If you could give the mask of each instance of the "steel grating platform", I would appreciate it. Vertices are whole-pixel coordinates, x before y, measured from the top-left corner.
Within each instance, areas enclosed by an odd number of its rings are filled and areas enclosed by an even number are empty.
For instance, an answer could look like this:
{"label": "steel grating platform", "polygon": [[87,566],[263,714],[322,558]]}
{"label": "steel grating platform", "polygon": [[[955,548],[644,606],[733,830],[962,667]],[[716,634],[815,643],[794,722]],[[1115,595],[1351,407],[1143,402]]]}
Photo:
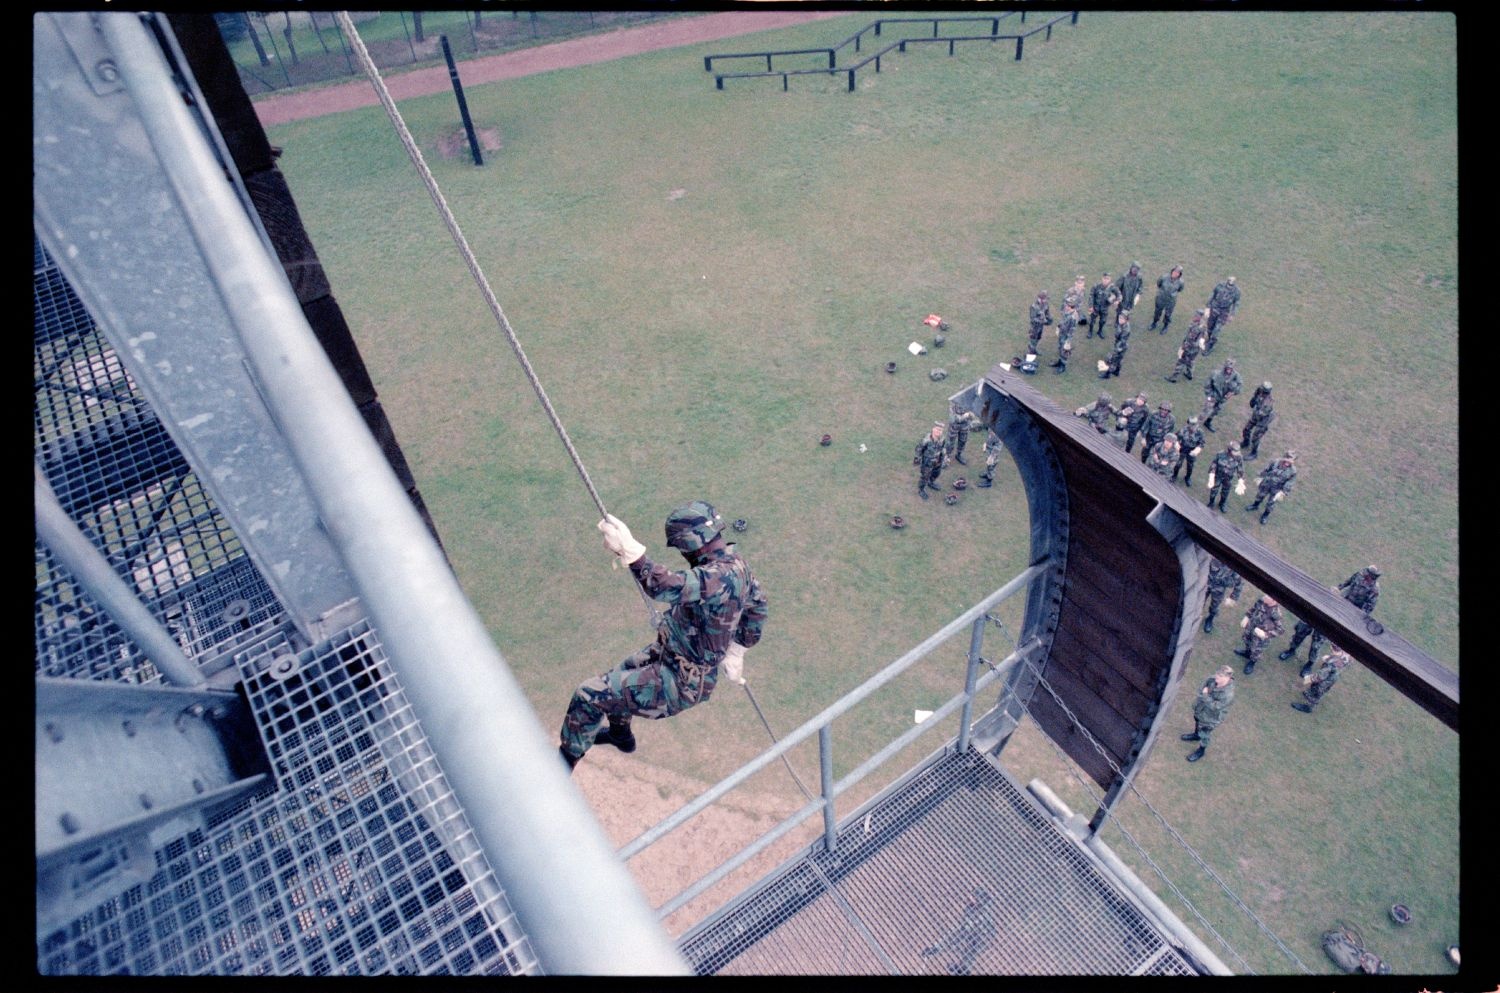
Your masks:
{"label": "steel grating platform", "polygon": [[[678,945],[700,975],[983,974],[1000,975],[1197,975],[1192,965],[1087,852],[1001,768],[971,749],[966,755],[946,754],[840,828],[835,853],[825,852],[821,843],[684,936]],[[992,895],[987,925],[975,928],[971,902],[981,888]]]}
{"label": "steel grating platform", "polygon": [[[536,956],[481,851],[370,626],[362,620],[309,648],[201,482],[39,241],[35,249],[34,456],[60,503],[186,654],[204,671],[234,667],[274,774],[270,785],[254,793],[200,808],[134,835],[119,835],[74,850],[62,890],[38,894],[37,968],[49,975],[525,974],[542,971]],[[35,633],[37,676],[159,685],[162,674],[41,541],[36,544]]]}

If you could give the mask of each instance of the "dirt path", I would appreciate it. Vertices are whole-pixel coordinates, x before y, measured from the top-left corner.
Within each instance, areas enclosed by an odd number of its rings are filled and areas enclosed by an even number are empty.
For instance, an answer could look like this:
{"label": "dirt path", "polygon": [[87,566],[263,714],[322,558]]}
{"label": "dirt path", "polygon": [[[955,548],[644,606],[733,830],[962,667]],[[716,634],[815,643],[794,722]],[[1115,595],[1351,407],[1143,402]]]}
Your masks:
{"label": "dirt path", "polygon": [[[650,51],[689,45],[842,16],[850,11],[737,10],[679,18],[465,61],[459,67],[465,87],[559,69],[598,63]],[[374,105],[379,103],[369,82],[363,79],[291,94],[263,96],[253,103],[263,127]],[[447,91],[452,85],[445,65],[389,75],[384,82],[395,100]]]}

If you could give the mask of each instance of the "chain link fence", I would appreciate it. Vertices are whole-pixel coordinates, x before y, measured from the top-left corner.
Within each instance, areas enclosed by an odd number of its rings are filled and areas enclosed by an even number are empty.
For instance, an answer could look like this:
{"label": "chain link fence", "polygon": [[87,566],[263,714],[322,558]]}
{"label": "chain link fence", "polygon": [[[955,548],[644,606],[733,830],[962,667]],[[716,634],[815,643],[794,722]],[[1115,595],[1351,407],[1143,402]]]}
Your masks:
{"label": "chain link fence", "polygon": [[[688,15],[692,12],[607,10],[472,10],[352,12],[351,16],[373,59],[381,70],[443,63],[440,39],[446,35],[455,60],[501,52]],[[215,16],[247,93],[252,96],[359,76],[350,45],[330,12],[286,10],[219,13]]]}

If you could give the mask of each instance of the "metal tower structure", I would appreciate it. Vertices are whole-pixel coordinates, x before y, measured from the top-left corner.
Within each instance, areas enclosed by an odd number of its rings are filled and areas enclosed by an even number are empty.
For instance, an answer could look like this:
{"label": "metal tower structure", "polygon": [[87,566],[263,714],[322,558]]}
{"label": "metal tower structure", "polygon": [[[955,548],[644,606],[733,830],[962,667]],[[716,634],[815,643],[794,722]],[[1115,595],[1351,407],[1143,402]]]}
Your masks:
{"label": "metal tower structure", "polygon": [[[1229,971],[1100,841],[1096,831],[1149,752],[1192,650],[1208,553],[1216,555],[1456,729],[1457,679],[1391,632],[1370,630],[1350,605],[1196,505],[999,366],[955,396],[1002,436],[1026,487],[1032,527],[1029,568],[733,775],[619,851],[610,848],[445,560],[243,93],[208,17],[106,13],[37,13],[33,22],[37,970],[45,974],[491,974],[872,973],[1183,974]],[[627,873],[627,861],[801,742],[818,738],[822,795],[664,906],[650,907]],[[966,681],[934,716],[959,715],[959,733],[860,807],[839,816],[840,796],[940,721],[919,725],[839,780],[833,779],[831,723],[943,643],[969,633]],[[1072,813],[1041,783],[1018,784],[1000,760],[1024,714],[1031,715],[1106,795],[1092,816]],[[658,921],[809,818],[822,816],[822,837],[674,941]],[[1013,596],[1024,602],[1024,623],[998,662],[984,655],[989,612]],[[953,944],[984,890],[1000,940]],[[578,910],[604,899],[617,909],[606,929]]]}

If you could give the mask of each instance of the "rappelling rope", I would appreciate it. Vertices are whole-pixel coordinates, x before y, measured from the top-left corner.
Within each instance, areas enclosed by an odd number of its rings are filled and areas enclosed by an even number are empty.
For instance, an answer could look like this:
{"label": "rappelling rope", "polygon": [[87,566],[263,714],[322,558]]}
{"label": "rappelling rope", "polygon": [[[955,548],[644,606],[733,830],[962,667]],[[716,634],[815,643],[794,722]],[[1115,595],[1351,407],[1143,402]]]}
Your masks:
{"label": "rappelling rope", "polygon": [[[601,516],[606,516],[608,512],[588,472],[502,309],[445,199],[347,12],[337,10],[335,17],[351,45],[357,59],[370,82],[429,193],[497,323],[505,335],[541,405]],[[655,626],[660,626],[660,613],[637,579],[636,584]]]}

